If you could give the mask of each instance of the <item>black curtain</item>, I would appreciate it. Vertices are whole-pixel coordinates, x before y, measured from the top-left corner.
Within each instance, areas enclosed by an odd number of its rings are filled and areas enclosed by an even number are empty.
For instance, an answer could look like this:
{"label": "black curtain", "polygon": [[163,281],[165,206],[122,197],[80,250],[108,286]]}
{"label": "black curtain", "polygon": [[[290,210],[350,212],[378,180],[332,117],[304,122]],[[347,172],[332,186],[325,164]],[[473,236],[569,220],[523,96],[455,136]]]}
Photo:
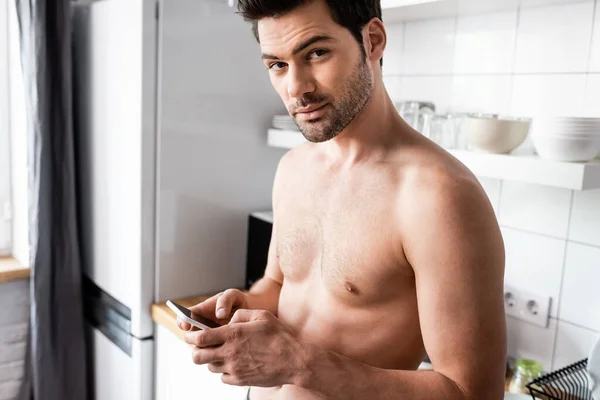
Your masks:
{"label": "black curtain", "polygon": [[71,50],[71,16],[69,0],[15,0],[18,15],[21,46],[21,63],[24,79],[28,121],[28,146],[31,260],[32,264],[30,345],[26,368],[26,377],[19,400],[82,400],[87,398],[86,354],[81,286],[81,264],[78,232],[73,121]]}

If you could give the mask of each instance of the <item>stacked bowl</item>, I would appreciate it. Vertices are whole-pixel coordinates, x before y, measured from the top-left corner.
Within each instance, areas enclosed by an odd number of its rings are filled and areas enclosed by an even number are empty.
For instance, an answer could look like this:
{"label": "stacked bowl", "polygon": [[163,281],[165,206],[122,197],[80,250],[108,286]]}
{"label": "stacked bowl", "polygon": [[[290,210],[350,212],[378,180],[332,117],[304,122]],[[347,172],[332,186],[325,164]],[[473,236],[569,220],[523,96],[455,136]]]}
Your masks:
{"label": "stacked bowl", "polygon": [[577,162],[583,162],[593,160],[600,152],[600,118],[552,117],[540,117],[534,119],[531,128],[531,137],[538,155],[544,158],[558,161]]}

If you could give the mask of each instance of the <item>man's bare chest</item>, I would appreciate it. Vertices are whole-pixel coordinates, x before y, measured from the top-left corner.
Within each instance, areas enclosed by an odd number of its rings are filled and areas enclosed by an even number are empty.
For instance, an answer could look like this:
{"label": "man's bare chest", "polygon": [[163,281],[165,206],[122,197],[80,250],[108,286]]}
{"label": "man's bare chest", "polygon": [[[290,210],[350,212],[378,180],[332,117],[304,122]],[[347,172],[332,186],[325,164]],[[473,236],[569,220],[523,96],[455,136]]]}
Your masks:
{"label": "man's bare chest", "polygon": [[398,251],[401,247],[392,204],[388,201],[375,200],[366,203],[359,198],[353,199],[340,199],[336,202],[328,202],[327,207],[311,202],[306,203],[290,201],[279,210],[277,221],[277,253],[280,267],[287,282],[303,282],[310,280],[325,288],[333,294],[350,300],[371,303],[396,295],[399,287],[408,280],[412,283],[413,279],[412,272]]}

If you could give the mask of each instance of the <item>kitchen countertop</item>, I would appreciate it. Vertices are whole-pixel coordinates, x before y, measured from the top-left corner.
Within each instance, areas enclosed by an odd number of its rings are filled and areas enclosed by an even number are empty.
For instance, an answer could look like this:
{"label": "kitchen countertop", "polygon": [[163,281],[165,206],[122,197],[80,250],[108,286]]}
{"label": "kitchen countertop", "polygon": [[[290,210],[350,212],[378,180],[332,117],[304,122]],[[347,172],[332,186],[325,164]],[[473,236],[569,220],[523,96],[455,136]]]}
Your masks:
{"label": "kitchen countertop", "polygon": [[30,268],[22,266],[18,261],[11,257],[0,257],[0,283],[4,283],[16,280],[29,279],[31,274]]}
{"label": "kitchen countertop", "polygon": [[[151,314],[154,322],[166,328],[182,340],[184,340],[184,332],[178,328],[176,320],[178,320],[174,312],[164,302],[155,304],[151,308]],[[176,303],[188,308],[197,304],[213,296],[211,295],[201,295],[187,298],[172,300]]]}

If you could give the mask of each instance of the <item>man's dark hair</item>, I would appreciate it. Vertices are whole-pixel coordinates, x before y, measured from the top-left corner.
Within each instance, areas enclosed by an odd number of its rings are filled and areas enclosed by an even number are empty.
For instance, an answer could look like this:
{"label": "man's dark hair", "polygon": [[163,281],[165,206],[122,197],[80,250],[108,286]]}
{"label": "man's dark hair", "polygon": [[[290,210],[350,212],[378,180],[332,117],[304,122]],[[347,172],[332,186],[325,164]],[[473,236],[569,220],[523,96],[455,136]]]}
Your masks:
{"label": "man's dark hair", "polygon": [[[369,21],[374,18],[382,19],[382,14],[380,0],[324,0],[328,6],[332,14],[334,21],[344,28],[348,29],[358,42],[364,55],[366,55],[366,51],[364,47],[362,35],[362,30]],[[258,31],[258,20],[265,18],[276,18],[283,15],[312,0],[238,0],[238,13],[243,16],[245,20],[252,23],[252,29],[256,39],[260,42]]]}

